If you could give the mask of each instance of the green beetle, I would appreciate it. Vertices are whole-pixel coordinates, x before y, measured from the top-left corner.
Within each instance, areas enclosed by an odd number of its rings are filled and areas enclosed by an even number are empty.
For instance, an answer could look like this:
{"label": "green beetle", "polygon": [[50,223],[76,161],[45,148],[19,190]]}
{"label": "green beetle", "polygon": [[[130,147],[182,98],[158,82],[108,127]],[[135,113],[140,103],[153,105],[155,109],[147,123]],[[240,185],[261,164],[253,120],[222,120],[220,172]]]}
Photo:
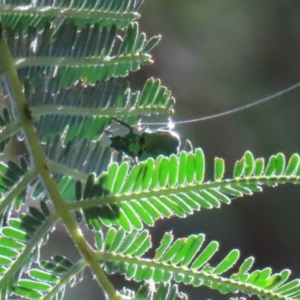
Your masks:
{"label": "green beetle", "polygon": [[133,133],[133,127],[121,120],[114,118],[112,119],[125,127],[129,129],[129,133],[124,136],[113,136],[111,132],[107,131],[106,132],[110,137],[111,143],[111,147],[118,151],[123,152],[136,161],[138,160],[141,161],[145,160],[150,157],[155,158],[160,155],[168,156],[172,154],[177,154],[179,150],[180,143],[180,139],[177,133],[173,131],[165,130],[155,130],[157,131],[142,130],[137,133]]}

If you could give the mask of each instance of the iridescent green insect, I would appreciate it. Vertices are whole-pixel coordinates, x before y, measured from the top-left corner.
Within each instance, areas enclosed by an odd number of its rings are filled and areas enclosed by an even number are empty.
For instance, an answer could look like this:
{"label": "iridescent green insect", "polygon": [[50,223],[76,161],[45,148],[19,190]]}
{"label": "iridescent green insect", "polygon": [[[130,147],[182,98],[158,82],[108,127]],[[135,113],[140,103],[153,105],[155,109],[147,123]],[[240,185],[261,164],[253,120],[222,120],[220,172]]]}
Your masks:
{"label": "iridescent green insect", "polygon": [[177,133],[173,131],[165,130],[160,130],[150,131],[146,129],[143,129],[135,133],[132,126],[121,120],[114,118],[114,120],[125,127],[129,129],[129,133],[124,136],[113,136],[112,132],[106,131],[106,132],[110,137],[111,143],[111,147],[126,154],[130,157],[132,157],[136,162],[137,160],[141,161],[151,157],[155,159],[157,156],[161,155],[168,156],[172,154],[177,154],[179,150],[180,143],[180,139]]}

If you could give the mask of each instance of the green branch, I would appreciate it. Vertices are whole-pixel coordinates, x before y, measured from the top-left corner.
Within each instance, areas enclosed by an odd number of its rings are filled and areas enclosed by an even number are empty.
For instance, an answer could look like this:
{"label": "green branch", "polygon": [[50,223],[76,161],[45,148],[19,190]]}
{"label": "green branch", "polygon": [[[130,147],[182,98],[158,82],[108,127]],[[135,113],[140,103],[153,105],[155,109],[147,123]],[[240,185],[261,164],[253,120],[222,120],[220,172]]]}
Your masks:
{"label": "green branch", "polygon": [[191,276],[189,277],[197,278],[203,280],[202,285],[209,287],[216,286],[222,282],[222,286],[226,284],[232,288],[232,290],[237,290],[244,293],[248,294],[255,294],[262,297],[263,299],[286,300],[290,297],[283,296],[271,291],[253,285],[248,283],[245,283],[231,279],[226,278],[205,272],[197,271],[192,270],[178,266],[172,265],[151,260],[147,259],[136,258],[109,252],[98,252],[97,256],[100,261],[109,261],[125,263],[129,265],[137,265],[142,267],[146,267],[150,268],[154,270],[160,270],[173,273],[182,275],[185,277]]}
{"label": "green branch", "polygon": [[84,199],[84,201],[73,202],[68,204],[70,210],[76,210],[81,208],[85,208],[94,207],[100,205],[116,204],[127,201],[131,201],[144,198],[148,199],[151,197],[168,196],[168,195],[184,193],[195,191],[207,190],[216,188],[219,189],[223,187],[239,187],[245,184],[269,185],[284,184],[289,183],[296,184],[300,184],[300,176],[293,176],[295,177],[287,176],[275,176],[269,177],[263,176],[261,177],[247,178],[238,180],[234,179],[230,180],[228,179],[221,182],[211,182],[195,184],[187,186],[169,187],[164,189],[154,190],[152,191],[136,192],[133,194],[120,195],[116,196],[101,197],[90,199]]}
{"label": "green branch", "polygon": [[77,68],[82,66],[83,68],[99,66],[98,67],[108,66],[112,66],[120,64],[129,63],[137,63],[139,64],[144,62],[148,63],[152,63],[151,56],[147,54],[140,54],[136,55],[120,56],[108,57],[110,56],[104,57],[96,57],[82,58],[78,57],[74,58],[64,57],[33,57],[19,58],[15,60],[15,64],[17,68],[30,67],[36,67],[34,66],[43,67],[72,67]]}
{"label": "green branch", "polygon": [[73,179],[77,180],[86,181],[88,177],[88,174],[79,171],[72,168],[67,167],[61,164],[56,162],[49,159],[47,161],[50,169],[55,172],[65,175],[71,176]]}
{"label": "green branch", "polygon": [[3,129],[2,130],[0,134],[0,142],[6,139],[16,132],[21,126],[20,122],[14,122],[9,124]]}
{"label": "green branch", "polygon": [[48,194],[54,205],[56,211],[58,215],[62,220],[75,244],[88,264],[110,299],[116,299],[116,291],[104,272],[100,267],[95,253],[91,247],[86,241],[82,233],[68,208],[67,204],[63,200],[56,184],[48,167],[46,158],[41,145],[35,128],[32,120],[28,118],[26,113],[27,109],[27,104],[23,93],[23,89],[18,77],[14,64],[13,58],[11,56],[8,46],[4,37],[0,38],[0,56],[2,59],[3,68],[6,72],[6,76],[9,82],[11,88],[12,96],[15,101],[15,108],[23,128],[27,145],[31,152],[32,158],[32,162],[42,181]]}
{"label": "green branch", "polygon": [[150,107],[140,108],[128,110],[128,108],[118,109],[113,108],[107,109],[108,108],[86,107],[78,107],[54,105],[46,105],[44,106],[40,106],[32,107],[31,111],[33,117],[38,117],[46,115],[60,115],[83,116],[87,116],[91,117],[96,116],[100,118],[113,118],[124,117],[124,115],[137,116],[150,114],[169,113],[170,109],[169,108],[155,107]]}
{"label": "green branch", "polygon": [[53,215],[49,217],[48,217],[47,221],[36,231],[34,237],[29,240],[26,244],[22,252],[8,269],[8,270],[5,274],[5,276],[1,278],[0,285],[0,290],[2,285],[3,286],[4,286],[10,282],[15,279],[15,274],[23,267],[25,263],[31,255],[31,254],[37,246],[41,240],[50,230],[54,224],[58,219],[58,215]]}
{"label": "green branch", "polygon": [[65,286],[70,283],[70,281],[72,278],[74,276],[82,270],[86,265],[86,264],[85,260],[81,260],[78,262],[69,269],[62,277],[62,280],[60,277],[60,282],[57,284],[55,286],[52,290],[47,293],[47,295],[42,299],[47,300],[55,299],[56,294],[58,294],[64,286]]}
{"label": "green branch", "polygon": [[2,214],[5,210],[15,198],[16,197],[25,189],[26,189],[27,185],[35,178],[37,174],[37,170],[36,169],[32,169],[26,173],[21,179],[20,181],[16,182],[16,183],[10,190],[8,194],[6,194],[4,199],[0,199],[0,214]]}
{"label": "green branch", "polygon": [[40,9],[44,6],[18,6],[6,4],[1,4],[1,11],[0,15],[17,14],[19,15],[32,17],[32,15],[36,15],[56,18],[58,15],[68,17],[74,18],[74,17],[86,19],[87,15],[92,18],[107,19],[119,19],[131,21],[134,17],[136,19],[140,17],[139,13],[133,12],[110,12],[109,10],[103,11],[105,10],[98,10],[86,9],[72,8],[68,6],[64,7],[58,6],[60,7],[47,7],[47,9]]}

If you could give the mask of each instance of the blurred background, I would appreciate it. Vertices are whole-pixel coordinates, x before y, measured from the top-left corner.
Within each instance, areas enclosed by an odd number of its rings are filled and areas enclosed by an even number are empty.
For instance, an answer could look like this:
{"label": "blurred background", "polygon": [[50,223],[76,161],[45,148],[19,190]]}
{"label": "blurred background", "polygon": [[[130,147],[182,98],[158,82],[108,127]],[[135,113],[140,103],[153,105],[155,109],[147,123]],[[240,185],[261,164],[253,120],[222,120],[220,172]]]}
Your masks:
{"label": "blurred background", "polygon": [[[149,36],[162,34],[162,41],[153,51],[154,64],[141,70],[132,76],[138,81],[142,81],[151,76],[161,79],[164,85],[171,89],[177,101],[173,121],[195,118],[225,111],[263,98],[300,81],[300,5],[300,1],[218,0],[191,0],[187,1],[161,0],[146,0],[141,11],[140,28]],[[221,244],[216,262],[234,248],[240,249],[243,258],[253,255],[256,259],[255,268],[271,267],[275,273],[289,267],[293,272],[293,277],[300,277],[300,186],[287,185],[274,188],[265,188],[263,193],[235,200],[230,206],[224,206],[220,209],[202,210],[185,219],[174,218],[158,222],[158,227],[152,229],[156,246],[165,230],[172,230],[176,238],[198,233],[206,233],[207,241],[216,240]],[[176,126],[176,131],[180,134],[182,141],[189,138],[195,147],[202,147],[208,160],[208,168],[207,179],[212,179],[212,163],[215,156],[224,158],[230,175],[234,162],[241,157],[246,150],[251,150],[255,155],[267,158],[272,154],[283,152],[287,157],[300,149],[299,129],[300,125],[300,89],[272,101],[233,115],[193,124]],[[97,285],[90,274],[86,271],[83,283],[70,290],[66,299],[102,299]],[[228,295],[221,295],[205,288],[194,289],[182,286],[182,291],[187,292],[191,299],[229,299]],[[65,236],[51,236],[53,247],[62,246],[65,256],[73,255],[73,246],[67,247]],[[124,283],[122,277],[114,277],[114,284],[120,288]],[[44,252],[45,256],[56,250],[48,249],[49,253]]]}

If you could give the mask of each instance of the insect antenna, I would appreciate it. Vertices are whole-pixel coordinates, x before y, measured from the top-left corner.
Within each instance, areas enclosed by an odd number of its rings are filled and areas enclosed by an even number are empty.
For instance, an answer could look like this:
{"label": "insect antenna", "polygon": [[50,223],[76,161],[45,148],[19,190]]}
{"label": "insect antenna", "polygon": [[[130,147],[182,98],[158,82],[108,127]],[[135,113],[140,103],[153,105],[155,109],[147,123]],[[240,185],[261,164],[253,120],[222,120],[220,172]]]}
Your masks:
{"label": "insect antenna", "polygon": [[198,122],[221,117],[239,112],[247,109],[275,99],[294,90],[299,88],[300,86],[300,82],[297,83],[289,87],[264,98],[260,99],[248,104],[244,105],[222,112],[202,117],[187,120],[177,121],[173,122],[169,116],[169,121],[168,123],[164,122],[152,123],[142,123],[142,125],[163,125],[168,126],[169,129],[173,129],[175,124],[184,124]]}

